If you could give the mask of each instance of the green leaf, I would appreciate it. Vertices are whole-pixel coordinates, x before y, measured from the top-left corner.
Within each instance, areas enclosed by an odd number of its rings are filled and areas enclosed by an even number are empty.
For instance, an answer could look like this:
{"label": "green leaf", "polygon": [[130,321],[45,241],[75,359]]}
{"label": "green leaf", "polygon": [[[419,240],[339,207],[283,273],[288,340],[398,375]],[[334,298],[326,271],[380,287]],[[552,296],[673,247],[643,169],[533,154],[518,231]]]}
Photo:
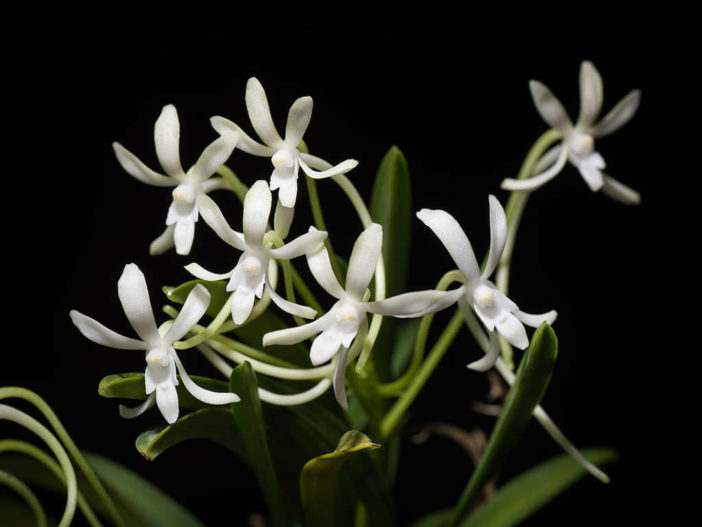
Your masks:
{"label": "green leaf", "polygon": [[[461,523],[461,527],[509,527],[518,524],[589,473],[582,466],[567,454],[561,454],[526,471],[503,486],[494,496],[475,511],[467,521]],[[615,461],[617,456],[614,450],[602,448],[583,449],[582,454],[592,463],[600,465]]]}
{"label": "green leaf", "polygon": [[336,505],[340,471],[347,458],[354,454],[381,446],[373,443],[370,439],[359,431],[351,430],[343,435],[334,451],[314,458],[306,463],[300,475],[300,493],[307,520],[307,525],[311,527],[330,527],[336,525]]}
{"label": "green leaf", "polygon": [[202,523],[187,510],[158,488],[146,480],[119,464],[97,454],[85,452],[84,456],[89,464],[95,471],[120,510],[127,525],[131,527],[161,527],[165,525],[172,527],[205,527]]}
{"label": "green leaf", "polygon": [[411,527],[444,527],[446,526],[451,515],[452,509],[442,509],[433,512],[417,520],[411,524]]}
{"label": "green leaf", "polygon": [[550,326],[542,324],[536,331],[522,360],[514,383],[508,393],[502,410],[493,430],[484,453],[465,489],[453,513],[450,525],[457,525],[480,495],[484,486],[499,470],[530,420],[534,407],[539,404],[548,386],[556,359],[558,346],[555,334]]}
{"label": "green leaf", "polygon": [[393,378],[399,377],[406,369],[411,360],[414,352],[414,348],[420,322],[419,318],[413,319],[405,319],[397,321],[397,332],[395,337],[391,359],[391,374]]}
{"label": "green leaf", "polygon": [[242,401],[231,405],[234,422],[248,459],[257,477],[271,516],[271,523],[276,526],[286,525],[286,518],[283,499],[270,451],[264,425],[260,399],[258,393],[258,385],[255,373],[249,362],[246,361],[234,369],[230,378],[230,387],[231,391],[238,394]]}
{"label": "green leaf", "polygon": [[[105,376],[99,383],[98,392],[101,396],[108,398],[119,398],[145,400],[146,396],[145,391],[144,373],[123,373]],[[197,409],[211,406],[193,397],[184,386],[181,381],[177,388],[179,407],[189,409]],[[191,376],[192,380],[197,384],[207,390],[218,392],[229,392],[227,382],[206,377],[195,376]]]}
{"label": "green leaf", "polygon": [[[385,296],[389,297],[404,292],[409,262],[411,238],[411,227],[414,218],[413,214],[410,177],[406,159],[398,147],[392,146],[382,160],[376,175],[370,202],[370,214],[374,221],[383,226],[383,245],[382,252],[385,269]],[[397,329],[398,321],[390,316],[383,320],[383,324],[375,344],[373,354],[378,376],[382,381],[390,380],[392,350]]]}
{"label": "green leaf", "polygon": [[184,441],[194,439],[207,439],[219,444],[232,451],[244,459],[246,459],[232,416],[231,408],[204,408],[193,412],[182,417],[172,424],[163,428],[148,430],[139,435],[136,441],[136,447],[139,453],[151,462],[167,449]]}

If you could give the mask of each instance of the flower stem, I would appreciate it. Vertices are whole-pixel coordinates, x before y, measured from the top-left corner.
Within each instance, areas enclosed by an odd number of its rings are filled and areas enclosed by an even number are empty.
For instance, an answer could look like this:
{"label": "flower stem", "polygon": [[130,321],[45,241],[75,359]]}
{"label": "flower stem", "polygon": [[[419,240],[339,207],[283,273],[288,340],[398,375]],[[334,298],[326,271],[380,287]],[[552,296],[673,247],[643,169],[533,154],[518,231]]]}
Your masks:
{"label": "flower stem", "polygon": [[217,169],[216,173],[222,176],[227,183],[230,188],[237,196],[242,203],[248,190],[248,187],[242,183],[232,170],[225,165],[223,165]]}
{"label": "flower stem", "polygon": [[463,314],[457,309],[417,373],[412,379],[407,388],[383,419],[380,429],[382,440],[388,438],[396,429],[406,411],[424,386],[463,325]]}
{"label": "flower stem", "polygon": [[25,502],[31,510],[35,518],[37,527],[44,527],[47,525],[45,512],[39,500],[32,490],[23,482],[11,474],[3,470],[0,470],[0,485],[3,485],[15,491]]}
{"label": "flower stem", "polygon": [[[305,180],[307,187],[310,205],[314,223],[316,228],[321,231],[327,231],[327,229],[322,210],[315,181],[311,178],[305,175]],[[330,238],[327,237],[324,244],[328,252],[333,271],[339,282],[343,284],[345,282],[344,277],[339,268],[331,242]]]}

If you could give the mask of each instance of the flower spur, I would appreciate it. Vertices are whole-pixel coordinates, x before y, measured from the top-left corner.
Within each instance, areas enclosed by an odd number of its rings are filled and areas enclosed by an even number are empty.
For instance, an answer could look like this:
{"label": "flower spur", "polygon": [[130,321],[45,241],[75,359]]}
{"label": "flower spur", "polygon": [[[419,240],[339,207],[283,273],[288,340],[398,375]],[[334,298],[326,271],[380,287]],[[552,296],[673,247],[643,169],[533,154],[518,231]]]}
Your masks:
{"label": "flower spur", "polygon": [[72,321],[84,336],[97,344],[118,349],[144,350],[147,364],[145,372],[145,391],[148,396],[142,404],[134,408],[128,408],[120,405],[120,415],[126,418],[136,417],[156,404],[168,423],[176,422],[179,413],[176,369],[186,389],[193,397],[208,404],[219,405],[240,401],[235,393],[209,391],[195,384],[188,375],[172,345],[187,334],[205,313],[210,301],[210,294],[202,285],[197,285],[188,296],[180,312],[171,325],[165,324],[157,329],[144,276],[136,264],[127,264],[118,282],[118,294],[125,313],[131,325],[141,340],[121,335],[107,328],[95,320],[75,310],[70,311]]}

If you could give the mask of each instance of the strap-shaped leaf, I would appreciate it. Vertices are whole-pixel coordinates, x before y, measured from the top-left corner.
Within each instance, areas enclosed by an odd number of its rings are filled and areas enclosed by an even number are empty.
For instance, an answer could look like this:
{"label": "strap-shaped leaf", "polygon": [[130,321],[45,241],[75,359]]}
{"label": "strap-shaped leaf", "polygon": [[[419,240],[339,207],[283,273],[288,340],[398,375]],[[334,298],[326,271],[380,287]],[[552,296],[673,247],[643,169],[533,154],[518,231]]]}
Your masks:
{"label": "strap-shaped leaf", "polygon": [[341,468],[350,456],[361,452],[380,447],[361,432],[352,429],[343,435],[334,451],[314,458],[306,463],[300,475],[300,491],[308,527],[330,527],[336,525],[336,509],[337,495]]}
{"label": "strap-shaped leaf", "polygon": [[558,346],[556,336],[551,327],[544,324],[537,329],[521,362],[516,379],[507,395],[503,408],[493,430],[484,453],[452,514],[450,525],[454,526],[458,524],[479,496],[486,482],[496,475],[510,452],[520,437],[531,418],[534,407],[539,404],[548,386],[556,359]]}
{"label": "strap-shaped leaf", "polygon": [[167,449],[185,441],[193,439],[207,439],[215,442],[227,448],[244,459],[246,459],[232,416],[231,409],[227,408],[204,408],[183,416],[174,423],[163,428],[147,430],[138,436],[135,443],[138,451],[142,456],[151,461]]}

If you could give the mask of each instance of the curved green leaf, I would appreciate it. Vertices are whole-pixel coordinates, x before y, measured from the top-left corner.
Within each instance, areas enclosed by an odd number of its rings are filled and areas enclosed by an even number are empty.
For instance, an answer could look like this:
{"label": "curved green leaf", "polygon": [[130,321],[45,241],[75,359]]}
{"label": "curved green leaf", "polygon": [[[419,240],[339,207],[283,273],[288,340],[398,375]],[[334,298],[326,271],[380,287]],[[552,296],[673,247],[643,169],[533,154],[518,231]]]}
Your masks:
{"label": "curved green leaf", "polygon": [[214,407],[200,409],[182,417],[172,424],[163,428],[147,430],[138,436],[135,443],[139,453],[148,460],[152,461],[167,449],[186,440],[197,439],[207,439],[215,442],[227,448],[244,459],[245,455],[235,426],[230,408],[218,408]]}
{"label": "curved green leaf", "polygon": [[271,524],[279,526],[287,525],[283,499],[278,479],[272,459],[264,426],[261,404],[258,393],[258,385],[255,373],[249,362],[244,362],[233,370],[230,379],[230,390],[241,397],[240,402],[232,403],[231,410],[233,417],[244,450],[257,477],[271,516]]}
{"label": "curved green leaf", "polygon": [[[145,392],[144,373],[123,373],[105,376],[99,383],[98,392],[101,396],[108,398],[119,398],[145,400],[146,396]],[[189,409],[197,409],[211,406],[191,396],[181,381],[177,388],[179,407]],[[220,392],[229,392],[227,382],[206,377],[195,376],[191,376],[192,380],[201,387],[211,391]]]}
{"label": "curved green leaf", "polygon": [[350,430],[343,435],[334,451],[314,458],[306,463],[300,475],[300,493],[305,514],[309,527],[330,527],[336,525],[336,505],[339,483],[340,471],[347,458],[353,454],[380,447],[359,431]]}
{"label": "curved green leaf", "polygon": [[464,490],[451,518],[450,525],[456,526],[480,495],[486,482],[496,475],[508,455],[518,440],[531,418],[534,407],[539,404],[548,386],[556,359],[558,346],[556,336],[550,326],[543,324],[536,331],[522,360],[514,383],[508,393],[504,405],[490,437],[489,441],[481,460]]}
{"label": "curved green leaf", "polygon": [[[509,527],[518,524],[582,478],[588,473],[582,466],[567,454],[561,454],[528,470],[516,477],[501,488],[494,496],[475,511],[466,521],[461,523],[461,527]],[[583,455],[592,463],[600,465],[616,461],[617,455],[614,450],[602,448],[592,448],[582,450]]]}
{"label": "curved green leaf", "polygon": [[113,461],[94,453],[85,452],[84,456],[104,484],[123,516],[127,525],[131,527],[161,527],[165,525],[172,527],[205,527],[198,519],[157,487],[128,469]]}

